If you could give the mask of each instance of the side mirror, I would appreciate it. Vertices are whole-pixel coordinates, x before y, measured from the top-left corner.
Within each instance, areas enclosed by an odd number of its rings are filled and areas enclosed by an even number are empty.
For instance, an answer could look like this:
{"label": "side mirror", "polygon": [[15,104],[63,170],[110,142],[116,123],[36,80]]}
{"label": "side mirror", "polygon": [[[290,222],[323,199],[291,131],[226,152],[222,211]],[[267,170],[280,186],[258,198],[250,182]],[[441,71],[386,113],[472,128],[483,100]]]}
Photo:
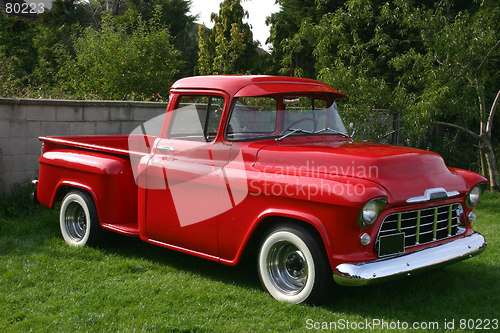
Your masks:
{"label": "side mirror", "polygon": [[351,138],[354,137],[355,131],[356,131],[352,122],[349,124],[349,128],[351,132],[350,135]]}

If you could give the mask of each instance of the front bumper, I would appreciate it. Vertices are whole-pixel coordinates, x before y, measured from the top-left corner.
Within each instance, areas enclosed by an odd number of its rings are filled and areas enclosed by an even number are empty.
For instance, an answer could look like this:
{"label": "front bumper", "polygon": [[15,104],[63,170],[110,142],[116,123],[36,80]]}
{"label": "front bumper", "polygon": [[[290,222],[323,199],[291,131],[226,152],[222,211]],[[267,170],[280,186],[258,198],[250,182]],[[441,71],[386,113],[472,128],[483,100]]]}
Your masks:
{"label": "front bumper", "polygon": [[443,266],[467,259],[479,254],[485,249],[487,244],[484,238],[481,234],[477,232],[471,235],[429,248],[424,249],[408,254],[396,257],[380,259],[372,261],[359,263],[346,263],[338,265],[334,272],[334,279],[336,283],[345,286],[360,286],[372,284],[400,277],[407,276],[423,271]]}

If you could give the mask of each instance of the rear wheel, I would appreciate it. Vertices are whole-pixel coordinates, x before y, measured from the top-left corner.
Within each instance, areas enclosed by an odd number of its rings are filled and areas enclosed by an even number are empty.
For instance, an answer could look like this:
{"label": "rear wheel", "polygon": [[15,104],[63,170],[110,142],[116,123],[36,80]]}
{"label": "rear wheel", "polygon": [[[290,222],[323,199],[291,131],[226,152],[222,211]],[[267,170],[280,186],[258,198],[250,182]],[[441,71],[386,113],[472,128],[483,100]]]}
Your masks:
{"label": "rear wheel", "polygon": [[98,245],[102,237],[104,231],[99,223],[97,212],[93,199],[88,193],[80,191],[70,191],[64,198],[60,210],[60,227],[63,238],[68,245],[77,247],[87,245],[94,246]]}
{"label": "rear wheel", "polygon": [[277,300],[293,303],[305,302],[319,304],[327,300],[332,283],[330,266],[323,249],[322,244],[305,229],[299,226],[279,225],[268,232],[262,241],[258,256],[258,270],[260,279],[265,289]]}

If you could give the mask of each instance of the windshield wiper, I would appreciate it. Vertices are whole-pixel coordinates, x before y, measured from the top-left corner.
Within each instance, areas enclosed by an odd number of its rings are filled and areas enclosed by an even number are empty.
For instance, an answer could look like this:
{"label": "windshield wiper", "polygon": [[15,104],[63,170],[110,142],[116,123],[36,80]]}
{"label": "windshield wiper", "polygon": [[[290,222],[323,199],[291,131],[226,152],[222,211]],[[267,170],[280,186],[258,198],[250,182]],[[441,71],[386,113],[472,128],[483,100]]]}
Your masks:
{"label": "windshield wiper", "polygon": [[313,132],[311,131],[306,130],[298,128],[289,128],[285,130],[281,133],[287,132],[285,131],[290,131],[290,132],[280,137],[275,139],[276,141],[280,141],[285,138],[293,134],[298,133],[302,133],[313,134]]}
{"label": "windshield wiper", "polygon": [[320,133],[324,132],[328,130],[328,131],[332,131],[333,133],[341,135],[347,138],[350,136],[348,135],[347,134],[331,128],[327,127],[327,128],[322,129],[314,132],[314,134]]}

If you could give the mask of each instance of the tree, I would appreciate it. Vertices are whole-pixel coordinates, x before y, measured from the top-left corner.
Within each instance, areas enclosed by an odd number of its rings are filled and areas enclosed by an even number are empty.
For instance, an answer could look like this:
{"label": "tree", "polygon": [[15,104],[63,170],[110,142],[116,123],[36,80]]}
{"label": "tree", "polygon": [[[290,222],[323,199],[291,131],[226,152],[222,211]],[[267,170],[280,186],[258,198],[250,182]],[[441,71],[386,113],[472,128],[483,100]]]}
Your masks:
{"label": "tree", "polygon": [[[403,114],[408,145],[428,145],[430,141],[426,138],[430,125],[435,124],[460,130],[479,142],[485,156],[486,167],[492,189],[499,189],[494,147],[499,141],[493,134],[494,115],[499,101],[497,81],[499,70],[499,33],[497,28],[500,18],[498,4],[493,1],[471,2],[455,2],[443,0],[438,3],[430,1],[421,2],[417,5],[412,2],[397,0],[389,2],[358,0],[349,0],[340,8],[324,15],[317,24],[311,19],[302,20],[300,29],[293,37],[294,42],[283,45],[283,54],[296,54],[306,42],[312,46],[318,78],[348,94],[350,98],[344,109],[348,119],[376,126],[365,126],[363,136],[373,138],[383,134],[384,126],[378,126],[373,110],[382,109]],[[460,153],[468,152],[474,156],[474,146],[461,143]],[[478,131],[470,130],[477,125]],[[446,156],[450,152],[440,151]],[[281,59],[286,63],[286,55]],[[294,72],[301,71],[299,66]]]}
{"label": "tree", "polygon": [[[492,1],[483,1],[475,12],[464,11],[450,17],[445,7],[439,7],[432,11],[415,11],[420,17],[420,25],[429,28],[421,33],[426,52],[419,54],[412,53],[402,54],[395,62],[400,70],[408,69],[408,65],[421,62],[418,71],[424,74],[423,80],[426,83],[422,89],[421,100],[426,102],[420,103],[409,112],[417,113],[426,107],[437,124],[462,131],[479,142],[483,174],[489,178],[491,190],[500,190],[500,186],[492,136],[495,112],[500,101],[500,91],[498,86],[500,36],[498,25],[500,18],[500,9],[497,3]],[[478,130],[471,130],[476,125]],[[410,87],[411,83],[403,82]]]}
{"label": "tree", "polygon": [[75,49],[76,57],[62,73],[65,78],[67,90],[78,98],[119,99],[158,99],[163,100],[167,98],[169,89],[182,65],[180,58],[180,52],[173,47],[172,38],[167,28],[160,24],[161,8],[159,8],[153,18],[146,22],[139,16],[131,33],[127,30],[131,28],[123,23],[117,23],[115,17],[107,16],[103,19],[102,27],[99,31],[91,27],[86,28],[81,36],[75,41]]}
{"label": "tree", "polygon": [[15,17],[8,17],[2,12],[0,12],[0,95],[5,96],[14,96],[20,92],[29,80],[29,76],[36,64],[36,50],[33,44],[33,36],[34,32],[33,23],[29,21]]}
{"label": "tree", "polygon": [[141,15],[146,22],[153,17],[156,7],[161,7],[161,15],[159,18],[159,22],[168,28],[173,39],[174,47],[181,52],[184,63],[179,73],[179,77],[189,76],[194,74],[194,69],[197,62],[198,44],[196,38],[197,28],[194,22],[196,17],[189,14],[191,2],[188,0],[127,0],[125,7],[129,8],[133,15]]}
{"label": "tree", "polygon": [[197,72],[202,75],[207,75],[213,73],[213,61],[215,54],[215,41],[213,41],[211,37],[212,33],[211,29],[206,28],[204,25],[200,25],[198,34],[199,38],[198,66]]}
{"label": "tree", "polygon": [[243,22],[243,18],[248,17],[248,12],[245,11],[241,5],[241,0],[224,0],[220,5],[220,9],[218,14],[212,13],[211,19],[214,24],[214,29],[209,29],[205,27],[200,27],[199,34],[198,72],[203,75],[210,74],[230,74],[258,72],[263,69],[262,63],[265,64],[265,55],[262,55],[264,61],[260,61],[262,56],[257,53],[257,43],[253,41],[253,37],[250,26]]}
{"label": "tree", "polygon": [[123,0],[109,1],[93,0],[87,1],[55,0],[50,11],[44,12],[37,21],[7,17],[0,12],[0,95],[20,97],[81,98],[131,98],[138,99],[167,98],[169,83],[182,76],[192,75],[197,61],[197,47],[194,17],[188,15],[190,1],[186,0]]}
{"label": "tree", "polygon": [[38,20],[33,38],[33,42],[37,52],[37,63],[30,76],[31,85],[38,87],[42,87],[47,92],[59,86],[59,82],[58,73],[66,64],[74,54],[73,45],[74,38],[81,28],[92,24],[92,18],[85,6],[89,6],[90,3],[83,5],[78,3],[74,0],[57,0],[52,3],[51,10],[43,13]]}
{"label": "tree", "polygon": [[273,72],[285,75],[301,76],[313,78],[316,77],[315,62],[312,52],[313,46],[303,34],[298,33],[304,21],[308,24],[317,24],[321,19],[324,14],[337,10],[345,1],[343,0],[275,0],[276,3],[280,5],[280,11],[272,14],[266,19],[266,25],[270,26],[270,36],[267,42],[271,44],[273,67]]}
{"label": "tree", "polygon": [[224,35],[222,26],[220,23],[216,23],[215,27],[216,37],[215,41],[216,45],[215,50],[216,57],[214,59],[213,68],[214,74],[223,74],[236,73],[239,71],[238,67],[238,63],[247,46],[245,43],[245,37],[238,23],[231,23],[230,36],[229,41]]}
{"label": "tree", "polygon": [[398,5],[389,2],[350,0],[335,11],[325,14],[317,24],[310,20],[304,20],[295,38],[307,41],[311,46],[318,79],[327,83],[347,94],[350,98],[342,107],[344,115],[347,121],[359,124],[368,124],[372,126],[359,126],[357,136],[373,140],[386,134],[387,127],[384,121],[377,121],[383,114],[375,115],[373,110],[385,110],[384,113],[390,113],[402,110],[400,92],[396,83],[397,74],[389,65],[390,59],[410,47],[406,40],[413,32],[406,29],[399,28],[392,22],[387,19]]}

